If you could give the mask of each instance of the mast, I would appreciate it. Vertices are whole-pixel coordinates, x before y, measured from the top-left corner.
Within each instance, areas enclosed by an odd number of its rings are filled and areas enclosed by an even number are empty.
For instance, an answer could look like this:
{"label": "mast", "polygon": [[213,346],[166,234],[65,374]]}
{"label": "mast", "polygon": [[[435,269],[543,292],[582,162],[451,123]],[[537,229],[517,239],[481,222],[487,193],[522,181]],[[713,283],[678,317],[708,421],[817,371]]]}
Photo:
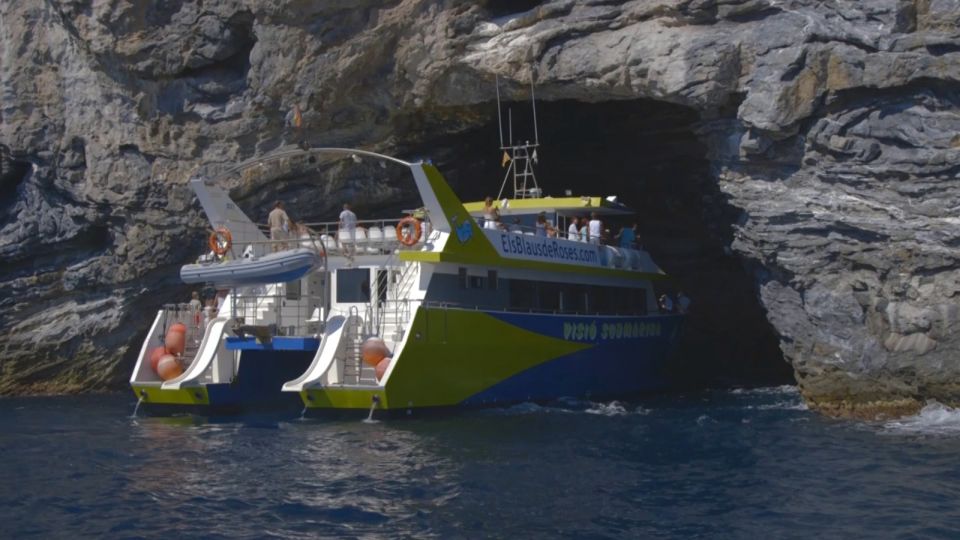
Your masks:
{"label": "mast", "polygon": [[522,144],[513,142],[512,121],[512,109],[508,108],[508,145],[504,145],[503,141],[501,108],[499,86],[499,78],[496,76],[497,94],[498,123],[500,135],[500,149],[507,157],[509,165],[502,183],[497,199],[502,198],[508,179],[513,178],[513,199],[540,198],[543,192],[538,185],[534,171],[533,166],[537,161],[537,154],[536,149],[539,145],[538,130],[536,114],[534,76],[531,69],[531,102],[533,113],[533,121],[534,141],[525,140]]}

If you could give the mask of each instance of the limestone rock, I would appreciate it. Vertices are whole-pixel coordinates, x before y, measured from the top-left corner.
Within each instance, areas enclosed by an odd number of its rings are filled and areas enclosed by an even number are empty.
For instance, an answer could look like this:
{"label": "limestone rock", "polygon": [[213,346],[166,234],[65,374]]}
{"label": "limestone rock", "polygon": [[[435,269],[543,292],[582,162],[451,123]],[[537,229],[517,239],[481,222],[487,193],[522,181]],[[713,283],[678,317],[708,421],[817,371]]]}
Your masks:
{"label": "limestone rock", "polygon": [[[295,102],[304,110],[305,138],[314,145],[360,145],[381,150],[447,155],[433,143],[441,136],[462,136],[487,123],[493,76],[501,76],[506,99],[523,101],[533,76],[543,102],[624,103],[645,100],[694,111],[698,144],[678,150],[679,159],[709,159],[709,174],[687,199],[703,212],[703,237],[745,263],[770,323],[808,401],[826,411],[862,414],[888,407],[900,411],[931,398],[947,403],[960,402],[960,235],[958,168],[960,153],[960,9],[956,2],[927,0],[679,0],[499,2],[470,3],[420,0],[343,2],[170,0],[162,3],[23,0],[0,5],[3,107],[0,111],[0,254],[5,259],[0,279],[0,392],[45,391],[121,383],[155,304],[176,294],[175,269],[199,249],[191,240],[205,225],[184,183],[192,170],[214,171],[284,143],[283,116]],[[361,192],[375,208],[409,196],[388,181],[358,173],[308,190],[304,177],[234,179],[234,195],[258,218],[277,189],[301,189],[293,210],[320,216]]]}

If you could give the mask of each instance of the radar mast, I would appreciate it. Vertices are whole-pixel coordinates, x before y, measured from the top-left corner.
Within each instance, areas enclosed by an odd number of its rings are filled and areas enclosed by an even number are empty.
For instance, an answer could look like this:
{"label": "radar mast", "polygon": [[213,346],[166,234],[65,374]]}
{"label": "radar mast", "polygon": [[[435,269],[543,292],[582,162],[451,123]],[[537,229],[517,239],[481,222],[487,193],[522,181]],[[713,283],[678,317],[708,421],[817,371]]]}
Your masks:
{"label": "radar mast", "polygon": [[539,146],[535,99],[534,73],[531,69],[531,103],[533,114],[533,121],[534,139],[532,143],[528,140],[514,142],[512,127],[512,110],[508,109],[508,135],[507,144],[504,144],[504,138],[499,85],[499,76],[496,77],[496,89],[500,143],[500,148],[503,152],[503,165],[509,165],[502,183],[497,199],[502,199],[508,180],[513,179],[513,199],[542,198],[542,191],[538,186],[533,167],[538,161],[537,148]]}

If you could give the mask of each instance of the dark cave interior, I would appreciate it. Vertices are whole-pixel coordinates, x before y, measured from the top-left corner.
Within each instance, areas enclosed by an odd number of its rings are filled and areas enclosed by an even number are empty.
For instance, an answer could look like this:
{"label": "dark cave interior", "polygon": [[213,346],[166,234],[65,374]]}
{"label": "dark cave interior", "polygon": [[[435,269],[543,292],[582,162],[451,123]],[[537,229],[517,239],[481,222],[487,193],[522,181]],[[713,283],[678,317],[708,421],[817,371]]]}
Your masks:
{"label": "dark cave interior", "polygon": [[[711,175],[705,148],[694,132],[700,116],[692,109],[659,101],[633,100],[614,102],[541,101],[537,103],[538,149],[537,181],[546,195],[562,196],[568,189],[575,195],[616,195],[618,200],[637,210],[635,217],[643,246],[673,279],[662,286],[666,292],[684,291],[694,301],[673,367],[675,379],[688,386],[781,384],[793,382],[792,370],[784,360],[774,331],[766,320],[750,276],[740,260],[729,251],[732,224],[741,212],[729,206]],[[415,144],[398,154],[402,156],[426,156],[432,159],[464,201],[498,195],[506,169],[501,167],[496,104],[484,104],[478,116],[491,119],[483,125]],[[504,137],[508,139],[507,110],[512,110],[513,141],[535,140],[530,102],[502,103]],[[419,133],[440,132],[428,118],[405,126]],[[614,233],[631,219],[606,224]],[[502,196],[511,196],[509,183]]]}

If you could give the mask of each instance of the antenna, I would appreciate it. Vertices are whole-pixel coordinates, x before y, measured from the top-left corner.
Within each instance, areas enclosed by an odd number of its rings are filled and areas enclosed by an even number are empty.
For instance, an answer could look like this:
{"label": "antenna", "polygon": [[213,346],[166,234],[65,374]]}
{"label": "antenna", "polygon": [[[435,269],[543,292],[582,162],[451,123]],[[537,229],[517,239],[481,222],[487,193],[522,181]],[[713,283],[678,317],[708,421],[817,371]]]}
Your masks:
{"label": "antenna", "polygon": [[499,76],[495,75],[496,92],[497,100],[498,122],[498,130],[500,141],[500,147],[503,148],[502,119],[501,107],[499,87]]}
{"label": "antenna", "polygon": [[542,197],[542,191],[538,186],[533,166],[538,159],[536,149],[539,145],[538,129],[536,117],[534,71],[531,67],[531,101],[533,110],[534,140],[533,144],[528,140],[515,143],[513,139],[512,120],[512,109],[508,107],[508,141],[505,147],[503,138],[501,100],[499,88],[499,76],[495,77],[497,97],[498,123],[501,147],[505,154],[503,165],[509,163],[497,199],[502,198],[507,182],[512,176],[513,182],[513,195],[514,199],[538,198]]}
{"label": "antenna", "polygon": [[531,69],[531,101],[533,113],[533,122],[534,132],[535,138],[534,145],[539,145],[538,136],[537,126],[536,111],[535,98],[534,81],[534,76],[535,74],[534,69]]}

